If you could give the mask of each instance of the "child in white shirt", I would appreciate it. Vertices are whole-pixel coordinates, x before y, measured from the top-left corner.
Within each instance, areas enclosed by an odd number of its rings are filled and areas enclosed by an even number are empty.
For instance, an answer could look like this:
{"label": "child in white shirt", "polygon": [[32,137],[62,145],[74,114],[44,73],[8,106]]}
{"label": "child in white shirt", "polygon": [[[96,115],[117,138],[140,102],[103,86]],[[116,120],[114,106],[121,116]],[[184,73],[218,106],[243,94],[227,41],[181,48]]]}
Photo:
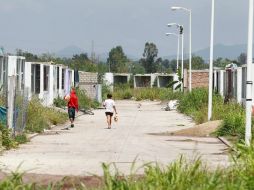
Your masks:
{"label": "child in white shirt", "polygon": [[106,109],[105,113],[107,118],[108,129],[111,129],[112,118],[114,114],[114,111],[116,115],[117,113],[115,103],[115,102],[116,101],[112,100],[112,96],[113,95],[109,94],[108,93],[107,98],[104,102],[103,105]]}

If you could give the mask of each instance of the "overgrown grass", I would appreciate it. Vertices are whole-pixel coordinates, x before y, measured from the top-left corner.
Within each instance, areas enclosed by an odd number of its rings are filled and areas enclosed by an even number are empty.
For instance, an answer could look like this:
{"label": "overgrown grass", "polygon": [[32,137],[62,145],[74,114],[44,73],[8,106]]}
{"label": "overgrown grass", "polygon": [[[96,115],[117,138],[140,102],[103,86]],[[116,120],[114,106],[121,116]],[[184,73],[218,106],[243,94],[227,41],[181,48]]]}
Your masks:
{"label": "overgrown grass", "polygon": [[145,189],[150,190],[165,190],[163,189],[172,190],[213,190],[217,189],[226,190],[251,190],[254,186],[254,180],[253,176],[254,170],[254,146],[247,147],[240,143],[237,148],[237,153],[232,154],[232,163],[227,167],[220,167],[214,168],[214,166],[204,164],[199,157],[193,160],[188,160],[181,156],[179,159],[166,166],[162,166],[156,163],[147,164],[140,168],[138,168],[144,170],[144,175],[137,175],[135,171],[136,167],[132,167],[130,175],[124,175],[116,169],[112,170],[111,164],[103,164],[104,177],[103,175],[104,183],[102,187],[95,187],[87,188],[81,181],[75,184],[67,181],[65,179],[55,184],[50,183],[48,186],[40,186],[35,183],[24,183],[23,178],[23,174],[19,174],[18,172],[14,172],[0,182],[0,189],[23,189],[27,190],[42,189],[54,190],[67,189],[78,189],[83,190],[87,189],[100,190],[141,190]]}
{"label": "overgrown grass", "polygon": [[[113,96],[116,99],[130,99],[132,98],[138,101],[141,100],[170,100],[175,99],[179,100],[178,111],[192,117],[194,121],[198,124],[200,124],[208,121],[208,90],[203,88],[193,89],[191,93],[174,92],[170,89],[166,88],[143,88],[133,89],[127,84],[123,85],[118,85],[114,87],[114,91]],[[243,139],[244,135],[245,119],[245,112],[244,108],[240,105],[232,101],[224,104],[224,100],[219,94],[213,94],[213,113],[212,120],[224,120],[221,126],[217,132],[217,135],[224,136],[233,136],[239,139]]]}
{"label": "overgrown grass", "polygon": [[62,108],[66,107],[67,104],[65,100],[59,96],[56,98],[55,97],[53,104],[57,107]]}
{"label": "overgrown grass", "polygon": [[180,92],[172,92],[174,91],[168,88],[134,88],[136,89],[131,88],[128,84],[124,84],[122,85],[118,85],[114,87],[114,90],[113,95],[114,99],[122,100],[123,99],[130,99],[132,98],[138,101],[143,100],[167,100],[178,99],[179,95],[180,97],[182,93]]}
{"label": "overgrown grass", "polygon": [[[244,137],[245,115],[245,111],[243,107],[237,103],[233,102],[224,103],[223,98],[219,95],[213,93],[213,113],[212,120],[223,120],[223,122],[217,133],[218,135],[223,136],[235,136],[239,139],[242,139]],[[192,117],[196,123],[200,124],[206,122],[208,119],[207,111],[208,105],[208,89],[194,89],[191,93],[187,93],[180,97],[178,109],[179,111]]]}
{"label": "overgrown grass", "polygon": [[97,108],[99,107],[99,103],[95,100],[93,100],[87,96],[86,92],[85,91],[80,89],[76,89],[76,93],[78,98],[79,106],[80,109],[84,109]]}
{"label": "overgrown grass", "polygon": [[253,189],[254,185],[254,180],[253,176],[254,170],[254,147],[247,148],[241,144],[238,149],[241,154],[233,155],[234,161],[232,165],[226,168],[212,168],[202,163],[201,159],[198,158],[193,161],[188,161],[182,157],[165,168],[163,168],[157,164],[149,165],[145,166],[145,175],[137,177],[133,175],[127,176],[122,175],[117,171],[113,175],[109,169],[109,165],[103,165],[104,170],[105,190],[122,189],[128,189],[132,190],[141,189],[155,189],[164,190],[162,189],[175,190],[183,189],[190,190],[211,190],[220,189],[237,190],[241,189],[244,190]]}
{"label": "overgrown grass", "polygon": [[41,104],[39,100],[35,98],[34,98],[29,102],[28,109],[27,124],[25,129],[29,132],[36,132],[40,133],[41,132],[45,129],[49,129],[51,125],[63,124],[64,123],[68,120],[67,113],[63,113],[52,108],[45,107]]}

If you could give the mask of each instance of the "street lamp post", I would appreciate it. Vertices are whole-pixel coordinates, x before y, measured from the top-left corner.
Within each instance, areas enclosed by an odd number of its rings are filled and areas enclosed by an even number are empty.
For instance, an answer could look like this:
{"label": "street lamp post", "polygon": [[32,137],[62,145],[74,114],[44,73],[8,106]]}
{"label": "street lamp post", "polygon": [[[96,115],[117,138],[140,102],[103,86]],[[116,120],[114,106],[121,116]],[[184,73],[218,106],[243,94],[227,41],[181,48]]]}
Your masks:
{"label": "street lamp post", "polygon": [[184,68],[184,36],[183,29],[183,25],[180,25],[176,23],[170,23],[169,22],[168,27],[174,26],[174,25],[178,27],[179,29],[179,36],[181,36],[182,46],[181,44],[182,48],[181,46],[182,50],[182,55],[180,56],[182,56],[181,71],[181,83],[182,81],[181,87],[181,91],[183,91],[183,78],[184,74],[183,76]]}
{"label": "street lamp post", "polygon": [[180,44],[180,35],[173,33],[166,33],[167,36],[171,35],[176,36],[178,40],[177,47],[177,71],[179,68],[179,56],[180,46],[179,48]]}
{"label": "street lamp post", "polygon": [[214,46],[213,48],[214,40],[214,0],[212,0],[212,4],[211,19],[211,30],[210,47],[210,59],[209,76],[209,88],[208,105],[208,121],[210,121],[212,117],[212,94],[213,88],[212,90],[213,80],[213,54]]}
{"label": "street lamp post", "polygon": [[246,117],[245,136],[245,142],[247,146],[250,146],[251,138],[251,121],[252,103],[252,84],[253,86],[251,69],[252,67],[252,61],[253,53],[252,55],[253,35],[253,10],[254,2],[253,0],[249,0],[249,14],[248,33],[248,40],[247,63],[247,72],[246,91]]}
{"label": "street lamp post", "polygon": [[188,12],[189,14],[189,31],[190,29],[189,34],[189,91],[193,90],[192,89],[192,13],[191,9],[188,9],[184,7],[171,7],[172,10],[183,10]]}

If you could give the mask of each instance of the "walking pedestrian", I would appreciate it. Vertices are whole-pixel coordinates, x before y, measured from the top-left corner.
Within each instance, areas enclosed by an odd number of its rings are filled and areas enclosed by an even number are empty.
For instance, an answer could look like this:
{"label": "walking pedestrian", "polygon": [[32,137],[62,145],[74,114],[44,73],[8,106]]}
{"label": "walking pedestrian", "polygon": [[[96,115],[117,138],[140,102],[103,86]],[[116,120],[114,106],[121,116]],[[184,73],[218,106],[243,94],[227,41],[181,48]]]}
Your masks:
{"label": "walking pedestrian", "polygon": [[116,101],[112,100],[112,94],[107,94],[107,99],[104,101],[103,106],[104,106],[106,110],[105,109],[105,114],[107,119],[108,129],[111,129],[112,119],[113,116],[115,111],[116,116],[117,114],[116,108],[115,103],[115,102]]}
{"label": "walking pedestrian", "polygon": [[74,126],[75,114],[76,110],[78,113],[78,98],[76,94],[76,92],[74,86],[71,90],[68,102],[68,113],[71,125],[71,128],[75,127]]}

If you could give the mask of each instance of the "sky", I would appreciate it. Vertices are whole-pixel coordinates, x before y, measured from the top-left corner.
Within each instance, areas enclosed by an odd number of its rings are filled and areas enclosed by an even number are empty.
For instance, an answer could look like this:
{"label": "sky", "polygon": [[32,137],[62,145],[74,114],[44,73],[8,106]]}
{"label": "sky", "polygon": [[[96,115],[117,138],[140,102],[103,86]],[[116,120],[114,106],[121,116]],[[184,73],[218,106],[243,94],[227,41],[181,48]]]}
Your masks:
{"label": "sky", "polygon": [[[69,46],[78,46],[90,55],[92,47],[92,41],[94,41],[94,49],[96,54],[107,53],[114,47],[118,45],[122,46],[125,53],[132,56],[141,57],[143,52],[145,43],[152,42],[156,44],[158,48],[160,56],[176,55],[177,38],[173,36],[165,36],[165,32],[177,32],[176,27],[168,28],[167,23],[175,22],[184,25],[185,29],[185,51],[188,51],[189,31],[189,17],[186,11],[171,11],[170,6],[182,6],[192,10],[192,46],[193,52],[205,48],[209,47],[210,39],[211,0],[0,0],[0,16],[1,20],[0,35],[0,45],[4,47],[6,51],[13,52],[18,48],[38,54],[47,52],[54,53],[59,51]],[[215,0],[215,36],[214,43],[227,45],[242,44],[247,44],[248,4],[248,0]]]}

